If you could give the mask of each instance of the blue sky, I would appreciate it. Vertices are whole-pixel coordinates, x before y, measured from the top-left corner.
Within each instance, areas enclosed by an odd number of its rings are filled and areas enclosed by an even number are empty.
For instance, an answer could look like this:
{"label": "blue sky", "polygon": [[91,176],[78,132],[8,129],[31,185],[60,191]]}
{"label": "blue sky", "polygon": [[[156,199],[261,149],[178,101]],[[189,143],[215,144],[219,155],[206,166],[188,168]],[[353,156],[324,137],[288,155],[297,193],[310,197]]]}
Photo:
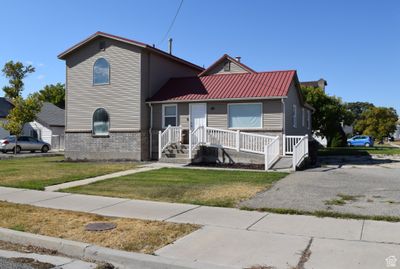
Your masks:
{"label": "blue sky", "polygon": [[[243,62],[258,71],[296,69],[301,81],[325,78],[328,82],[327,93],[342,97],[344,101],[368,101],[380,106],[393,106],[400,112],[400,89],[398,81],[400,74],[400,1],[395,0],[375,1],[346,1],[342,0],[330,1],[288,1],[284,0],[268,1],[204,0],[200,1],[184,0],[180,13],[170,34],[174,41],[174,54],[202,66],[208,66],[223,54],[227,53],[233,56],[241,56]],[[0,66],[9,60],[16,60],[34,65],[37,71],[26,80],[25,93],[40,90],[45,84],[65,82],[65,67],[63,61],[56,59],[59,53],[97,31],[102,31],[156,45],[162,49],[167,49],[167,42],[159,44],[166,32],[181,0],[148,0],[144,1],[124,0],[103,1],[99,0],[82,0],[54,1],[48,0],[22,1],[14,0],[0,2],[1,15],[0,20]],[[7,83],[4,77],[0,77],[0,88]]]}

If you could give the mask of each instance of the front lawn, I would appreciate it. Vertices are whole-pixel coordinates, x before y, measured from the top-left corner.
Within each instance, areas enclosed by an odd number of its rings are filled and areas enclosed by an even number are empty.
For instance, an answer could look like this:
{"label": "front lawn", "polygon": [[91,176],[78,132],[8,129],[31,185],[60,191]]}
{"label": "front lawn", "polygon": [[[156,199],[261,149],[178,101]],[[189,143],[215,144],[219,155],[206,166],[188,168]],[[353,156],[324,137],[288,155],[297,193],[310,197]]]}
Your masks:
{"label": "front lawn", "polygon": [[327,148],[323,148],[318,150],[318,156],[322,156],[348,155],[359,156],[377,155],[381,154],[382,155],[400,155],[400,148],[382,145],[383,146],[369,147],[347,147]]}
{"label": "front lawn", "polygon": [[172,168],[162,168],[162,169],[143,172],[126,176],[102,181],[83,186],[66,189],[62,191],[68,192],[117,197],[125,198],[187,203],[212,206],[233,207],[243,200],[252,197],[257,193],[268,188],[275,182],[286,176],[288,173],[264,172],[254,172],[207,170]]}
{"label": "front lawn", "polygon": [[[43,208],[26,205],[20,205],[4,202],[0,202],[0,227],[26,232],[55,237],[83,242],[121,250],[138,252],[151,254],[156,250],[164,246],[173,242],[179,238],[196,230],[199,226],[186,224],[179,224],[156,221],[149,221],[125,218],[117,218],[105,217],[93,214]],[[94,222],[111,222],[117,225],[116,229],[105,231],[86,231],[84,226]]]}
{"label": "front lawn", "polygon": [[58,156],[54,157],[45,157],[17,158],[9,159],[0,161],[0,186],[35,189],[42,190],[47,186],[93,177],[119,171],[135,168],[137,165],[133,163],[93,162],[70,162],[64,161],[64,156]]}

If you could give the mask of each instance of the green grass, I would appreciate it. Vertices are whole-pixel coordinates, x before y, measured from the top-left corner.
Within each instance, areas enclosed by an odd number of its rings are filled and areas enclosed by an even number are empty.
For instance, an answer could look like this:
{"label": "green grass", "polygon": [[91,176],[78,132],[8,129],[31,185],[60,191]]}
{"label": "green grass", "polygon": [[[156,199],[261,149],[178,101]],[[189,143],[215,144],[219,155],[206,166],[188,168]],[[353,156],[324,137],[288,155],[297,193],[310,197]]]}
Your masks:
{"label": "green grass", "polygon": [[365,156],[378,154],[387,155],[400,155],[400,148],[399,148],[388,146],[382,145],[384,146],[370,147],[347,147],[327,148],[323,148],[318,150],[318,155],[321,156],[335,156],[339,155],[350,156]]}
{"label": "green grass", "polygon": [[64,161],[64,156],[57,156],[55,157],[45,157],[17,158],[9,159],[0,161],[0,186],[43,190],[46,186],[93,177],[119,171],[135,168],[138,165],[133,163],[93,162],[70,162]]}
{"label": "green grass", "polygon": [[299,215],[307,215],[319,217],[327,217],[343,219],[349,219],[372,220],[380,221],[395,222],[400,222],[400,217],[395,216],[373,215],[363,215],[359,214],[343,213],[328,211],[321,210],[313,211],[307,211],[294,209],[280,208],[268,208],[254,209],[246,207],[243,207],[240,209],[245,210],[256,211],[269,212],[278,214]]}
{"label": "green grass", "polygon": [[348,201],[352,201],[353,202],[358,200],[358,198],[364,197],[361,195],[355,195],[341,194],[337,194],[338,198],[337,199],[333,199],[325,201],[325,205],[336,205],[340,206],[345,205]]}
{"label": "green grass", "polygon": [[143,172],[122,177],[106,180],[83,186],[66,189],[62,191],[68,192],[136,199],[153,200],[159,201],[188,203],[202,205],[229,207],[234,207],[242,200],[247,199],[253,196],[257,193],[270,187],[273,183],[286,176],[288,173],[278,173],[230,171],[189,169],[171,168],[162,168],[162,169]]}

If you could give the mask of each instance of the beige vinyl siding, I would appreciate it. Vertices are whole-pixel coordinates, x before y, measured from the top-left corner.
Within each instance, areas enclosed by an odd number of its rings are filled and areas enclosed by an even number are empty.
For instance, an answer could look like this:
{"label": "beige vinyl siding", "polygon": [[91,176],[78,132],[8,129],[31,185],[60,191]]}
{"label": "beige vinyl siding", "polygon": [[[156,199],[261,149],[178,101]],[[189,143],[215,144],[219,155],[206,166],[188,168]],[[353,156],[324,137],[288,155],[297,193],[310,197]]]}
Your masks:
{"label": "beige vinyl siding", "polygon": [[[282,131],[282,108],[281,99],[277,100],[251,101],[236,102],[238,101],[210,102],[207,103],[207,126],[222,129],[228,129],[228,103],[258,103],[262,102],[263,106],[263,127],[259,130],[274,131]],[[178,103],[178,125],[181,125],[185,129],[189,129],[189,103]],[[153,104],[153,129],[158,130],[162,128],[162,104]]]}
{"label": "beige vinyl siding", "polygon": [[[66,131],[82,130],[86,131],[92,129],[92,117],[93,113],[96,109],[101,107],[106,109],[110,117],[110,131],[115,130],[138,130],[140,127],[140,118],[141,56],[141,52],[139,48],[110,39],[99,38],[91,42],[78,50],[66,59],[67,69],[67,101],[68,106],[66,112]],[[93,85],[93,65],[95,61],[101,57],[105,58],[110,64],[110,85]],[[99,49],[99,41],[106,41],[106,49],[103,51]]]}
{"label": "beige vinyl siding", "polygon": [[149,129],[149,118],[150,112],[149,107],[145,105],[144,101],[149,98],[153,96],[170,78],[179,77],[185,77],[196,76],[200,71],[181,63],[173,61],[167,57],[163,56],[153,53],[147,52],[149,53],[143,53],[142,58],[142,62],[143,77],[142,83],[143,87],[142,96],[143,103],[142,104],[142,129]]}
{"label": "beige vinyl siding", "polygon": [[226,60],[230,62],[230,71],[224,71],[224,66],[226,62],[223,62],[219,64],[207,72],[208,75],[214,74],[239,73],[249,73],[239,65],[236,63],[228,60]]}
{"label": "beige vinyl siding", "polygon": [[[296,86],[294,82],[292,82],[289,89],[288,97],[285,101],[285,125],[286,135],[303,135],[311,133],[307,128],[306,120],[303,128],[302,121],[302,108],[304,107],[301,103],[299,94],[300,93]],[[293,127],[292,112],[293,114],[293,105],[296,105],[297,113],[297,128]],[[304,110],[307,115],[307,109],[306,107]]]}

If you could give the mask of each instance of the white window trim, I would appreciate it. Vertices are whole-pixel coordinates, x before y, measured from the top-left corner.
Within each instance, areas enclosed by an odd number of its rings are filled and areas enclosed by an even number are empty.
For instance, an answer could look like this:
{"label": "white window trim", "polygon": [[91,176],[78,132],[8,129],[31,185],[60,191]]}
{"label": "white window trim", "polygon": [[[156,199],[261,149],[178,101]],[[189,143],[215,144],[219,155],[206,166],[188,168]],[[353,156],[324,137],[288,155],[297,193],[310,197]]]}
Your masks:
{"label": "white window trim", "polygon": [[302,111],[302,126],[304,129],[305,125],[305,109],[303,106]]}
{"label": "white window trim", "polygon": [[[111,125],[111,117],[109,111],[103,107],[98,107],[92,112],[91,123],[91,129],[92,137],[108,137],[110,133]],[[104,109],[106,112],[108,116],[108,130],[107,134],[95,134],[94,131],[94,123],[93,119],[94,113],[99,109]]]}
{"label": "white window trim", "polygon": [[293,103],[292,110],[292,126],[293,128],[297,128],[297,106],[294,104]]}
{"label": "white window trim", "polygon": [[[235,130],[254,130],[263,129],[263,120],[264,116],[263,109],[263,103],[259,102],[255,103],[228,103],[227,110],[227,125],[228,129]],[[229,127],[230,110],[230,106],[232,105],[260,105],[261,107],[261,114],[260,127],[251,127],[243,128]]]}
{"label": "white window trim", "polygon": [[[92,84],[93,86],[110,85],[111,81],[111,66],[109,61],[103,57],[100,57],[94,61],[92,68]],[[106,83],[95,83],[94,70],[95,64],[96,64],[98,60],[103,59],[107,62],[108,66],[108,82]]]}
{"label": "white window trim", "polygon": [[[175,112],[176,126],[178,126],[178,108],[177,104],[163,104],[162,107],[162,128],[164,128],[164,129],[168,127],[169,126],[165,126],[165,107],[175,107]],[[168,116],[166,117],[171,117],[171,118],[174,116]]]}

